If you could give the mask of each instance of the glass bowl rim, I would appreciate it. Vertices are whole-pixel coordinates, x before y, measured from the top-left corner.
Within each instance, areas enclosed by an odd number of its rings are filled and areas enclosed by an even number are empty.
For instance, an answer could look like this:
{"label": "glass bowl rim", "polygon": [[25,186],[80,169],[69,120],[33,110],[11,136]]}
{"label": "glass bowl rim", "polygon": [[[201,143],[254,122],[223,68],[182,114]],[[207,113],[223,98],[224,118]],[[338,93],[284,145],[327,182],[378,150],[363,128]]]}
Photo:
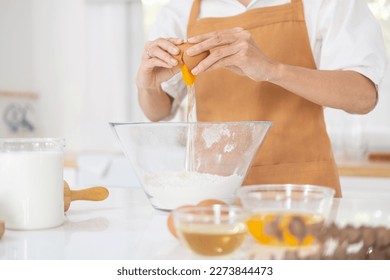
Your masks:
{"label": "glass bowl rim", "polygon": [[60,137],[15,137],[9,137],[11,138],[5,137],[0,137],[0,143],[18,143],[22,144],[29,143],[36,143],[55,142],[61,143],[65,142],[65,139]]}
{"label": "glass bowl rim", "polygon": [[[243,222],[247,216],[249,214],[247,210],[242,207],[234,205],[214,204],[215,205],[199,206],[192,206],[177,208],[172,211],[174,220],[176,221],[181,219],[199,221],[201,220],[205,222],[215,220],[217,217],[219,221],[231,221],[232,218],[237,220]],[[226,215],[216,215],[214,209],[218,209],[220,212],[227,211]],[[209,211],[214,211],[210,214],[202,213],[203,210],[205,212]],[[196,213],[191,213],[191,211],[196,211]],[[229,213],[232,209],[233,213]]]}
{"label": "glass bowl rim", "polygon": [[184,121],[174,122],[165,121],[161,121],[159,122],[109,122],[109,125],[113,127],[120,126],[124,126],[128,125],[135,126],[154,126],[158,125],[171,126],[181,125],[185,126],[190,124],[193,125],[212,125],[227,124],[231,125],[246,124],[257,124],[266,126],[271,127],[273,122],[269,121],[229,121],[225,122],[221,121],[214,122],[210,121],[206,121],[188,122]]}
{"label": "glass bowl rim", "polygon": [[18,137],[12,138],[0,137],[0,152],[8,152],[15,151],[13,152],[34,151],[41,151],[46,150],[48,151],[54,149],[59,149],[63,150],[66,146],[66,142],[65,138],[55,137]]}
{"label": "glass bowl rim", "polygon": [[329,187],[319,185],[309,184],[256,184],[252,185],[247,185],[243,186],[236,190],[236,195],[240,198],[244,197],[242,196],[256,191],[261,192],[261,191],[268,192],[272,191],[278,193],[285,193],[289,192],[292,193],[297,191],[304,192],[322,194],[326,197],[331,197],[333,198],[335,194],[335,190]]}

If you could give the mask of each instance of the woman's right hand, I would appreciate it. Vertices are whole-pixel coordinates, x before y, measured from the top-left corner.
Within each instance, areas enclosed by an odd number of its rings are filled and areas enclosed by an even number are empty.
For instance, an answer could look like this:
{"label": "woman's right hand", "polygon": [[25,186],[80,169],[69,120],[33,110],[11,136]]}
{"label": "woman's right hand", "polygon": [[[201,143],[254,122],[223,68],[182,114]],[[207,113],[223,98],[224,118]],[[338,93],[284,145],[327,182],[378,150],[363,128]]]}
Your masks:
{"label": "woman's right hand", "polygon": [[173,57],[181,52],[177,46],[183,43],[183,39],[165,39],[161,38],[153,41],[148,41],[145,45],[144,51],[136,79],[136,85],[138,89],[138,97],[140,106],[147,118],[152,121],[158,121],[170,116],[172,104],[173,99],[161,89],[161,83],[168,80],[180,71],[179,62]]}
{"label": "woman's right hand", "polygon": [[138,89],[148,91],[159,90],[161,82],[167,81],[181,70],[179,68],[179,62],[173,56],[179,54],[180,50],[177,46],[183,43],[183,39],[177,39],[169,38],[170,39],[160,38],[153,41],[146,42],[140,66],[137,75],[136,82]]}

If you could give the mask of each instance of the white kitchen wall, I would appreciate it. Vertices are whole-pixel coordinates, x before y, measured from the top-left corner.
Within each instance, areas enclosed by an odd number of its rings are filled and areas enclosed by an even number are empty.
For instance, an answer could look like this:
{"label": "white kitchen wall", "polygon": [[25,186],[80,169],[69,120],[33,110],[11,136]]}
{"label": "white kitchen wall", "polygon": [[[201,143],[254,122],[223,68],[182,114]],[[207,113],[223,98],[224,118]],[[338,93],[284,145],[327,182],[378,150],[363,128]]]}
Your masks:
{"label": "white kitchen wall", "polygon": [[[118,146],[108,126],[108,121],[145,121],[138,105],[134,81],[145,39],[156,14],[161,6],[169,0],[4,0],[0,0],[0,92],[32,92],[38,94],[39,131],[35,132],[41,136],[55,136],[66,138],[68,151],[118,151]],[[336,150],[344,152],[346,147],[360,147],[364,150],[390,150],[390,70],[384,81],[377,108],[368,115],[356,116],[339,111],[326,109],[326,114],[329,130]],[[381,21],[386,42],[390,46],[390,0],[368,0],[371,8]]]}
{"label": "white kitchen wall", "polygon": [[134,81],[143,46],[142,6],[140,1],[97,1],[89,0],[86,7],[87,45],[86,57],[87,65],[87,87],[85,91],[85,103],[83,108],[80,138],[85,139],[80,147],[82,151],[89,150],[109,151],[115,149],[117,143],[109,127],[108,122],[138,121],[143,120],[143,116],[139,108]]}
{"label": "white kitchen wall", "polygon": [[143,43],[143,20],[142,5],[140,0],[21,0],[0,0],[0,92],[33,92],[38,94],[39,98],[38,108],[40,120],[40,129],[36,131],[37,136],[58,137],[66,137],[67,151],[110,151],[119,149],[108,124],[111,121],[142,120],[143,116],[138,108],[134,84],[135,72],[138,66]]}
{"label": "white kitchen wall", "polygon": [[33,84],[32,69],[33,68],[32,27],[31,23],[32,21],[32,5],[31,1],[15,0],[14,1],[0,0],[0,84],[2,91],[6,88],[16,88],[21,91],[26,91],[31,90]]}

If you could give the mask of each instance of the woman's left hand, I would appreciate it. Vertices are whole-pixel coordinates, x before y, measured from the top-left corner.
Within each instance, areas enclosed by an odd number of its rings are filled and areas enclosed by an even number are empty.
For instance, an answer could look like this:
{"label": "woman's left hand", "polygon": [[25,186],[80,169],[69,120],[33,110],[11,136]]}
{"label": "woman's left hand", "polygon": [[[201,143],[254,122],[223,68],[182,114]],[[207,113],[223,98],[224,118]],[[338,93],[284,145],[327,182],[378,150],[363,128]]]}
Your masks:
{"label": "woman's left hand", "polygon": [[220,68],[227,68],[239,75],[247,76],[253,80],[258,81],[268,81],[276,63],[266,56],[256,44],[252,38],[250,32],[239,27],[230,29],[215,31],[188,38],[188,42],[195,45],[187,49],[187,54],[190,56],[196,55],[205,51],[211,51],[210,55],[199,63],[191,72],[195,75]]}

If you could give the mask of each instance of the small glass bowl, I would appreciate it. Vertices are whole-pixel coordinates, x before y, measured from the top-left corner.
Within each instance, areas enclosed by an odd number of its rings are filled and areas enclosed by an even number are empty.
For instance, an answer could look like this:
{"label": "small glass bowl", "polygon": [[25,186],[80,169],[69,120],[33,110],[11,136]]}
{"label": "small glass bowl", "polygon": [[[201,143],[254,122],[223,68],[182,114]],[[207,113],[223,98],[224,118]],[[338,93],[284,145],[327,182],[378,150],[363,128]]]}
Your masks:
{"label": "small glass bowl", "polygon": [[246,220],[248,216],[246,211],[240,207],[224,205],[211,205],[209,206],[197,206],[180,208],[173,211],[173,217],[177,233],[182,243],[193,252],[202,256],[215,257],[229,255],[235,252],[244,244],[247,234]]}
{"label": "small glass bowl", "polygon": [[260,185],[244,186],[237,191],[237,195],[244,209],[247,209],[251,214],[247,221],[248,231],[260,245],[294,247],[301,247],[315,244],[321,230],[326,223],[330,212],[335,191],[332,189],[325,187],[310,185],[275,184],[277,185]]}

